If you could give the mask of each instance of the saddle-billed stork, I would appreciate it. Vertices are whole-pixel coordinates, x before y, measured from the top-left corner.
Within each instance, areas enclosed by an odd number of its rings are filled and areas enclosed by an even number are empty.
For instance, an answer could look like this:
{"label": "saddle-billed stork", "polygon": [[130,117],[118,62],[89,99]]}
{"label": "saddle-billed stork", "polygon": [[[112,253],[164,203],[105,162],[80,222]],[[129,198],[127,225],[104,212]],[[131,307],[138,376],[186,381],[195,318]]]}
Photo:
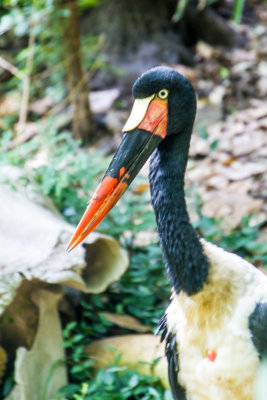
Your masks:
{"label": "saddle-billed stork", "polygon": [[157,67],[148,71],[138,78],[133,87],[134,105],[130,116],[123,129],[124,135],[121,143],[85,213],[81,220],[69,245],[69,251],[82,241],[100,223],[121,197],[146,161],[151,156],[149,177],[152,203],[156,217],[157,227],[164,260],[173,288],[171,302],[159,325],[166,342],[166,354],[168,359],[170,384],[175,399],[210,400],[254,400],[254,384],[264,356],[267,352],[267,277],[248,262],[243,259],[199,238],[190,223],[186,207],[184,192],[184,177],[188,156],[189,145],[196,111],[196,98],[194,90],[187,79],[169,67]]}

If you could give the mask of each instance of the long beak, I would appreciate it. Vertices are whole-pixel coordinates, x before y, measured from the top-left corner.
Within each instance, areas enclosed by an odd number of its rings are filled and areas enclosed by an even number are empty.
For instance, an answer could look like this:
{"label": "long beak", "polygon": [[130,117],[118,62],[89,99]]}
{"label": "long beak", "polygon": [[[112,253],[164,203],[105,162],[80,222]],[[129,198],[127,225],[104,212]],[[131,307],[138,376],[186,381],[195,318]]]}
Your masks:
{"label": "long beak", "polygon": [[162,100],[153,95],[147,98],[136,100],[133,107],[132,112],[123,130],[125,132],[122,141],[96,191],[83,216],[68,246],[68,251],[73,249],[91,233],[110,211],[118,201],[131,183],[154,150],[167,134],[167,100]]}

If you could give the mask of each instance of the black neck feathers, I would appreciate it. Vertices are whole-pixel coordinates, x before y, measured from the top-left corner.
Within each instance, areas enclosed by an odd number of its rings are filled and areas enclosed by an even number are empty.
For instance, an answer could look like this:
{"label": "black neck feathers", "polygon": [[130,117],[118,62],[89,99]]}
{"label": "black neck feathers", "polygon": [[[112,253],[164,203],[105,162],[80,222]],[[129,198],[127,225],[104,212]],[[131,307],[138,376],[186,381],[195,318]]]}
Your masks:
{"label": "black neck feathers", "polygon": [[207,259],[203,252],[202,247],[197,235],[190,222],[186,207],[184,191],[184,177],[188,156],[189,141],[191,132],[185,132],[184,135],[172,135],[164,140],[153,153],[151,159],[149,180],[150,178],[152,204],[155,212],[160,242],[167,271],[176,292],[184,291],[189,295],[193,295],[202,289],[204,283],[207,279],[209,271],[209,264]]}

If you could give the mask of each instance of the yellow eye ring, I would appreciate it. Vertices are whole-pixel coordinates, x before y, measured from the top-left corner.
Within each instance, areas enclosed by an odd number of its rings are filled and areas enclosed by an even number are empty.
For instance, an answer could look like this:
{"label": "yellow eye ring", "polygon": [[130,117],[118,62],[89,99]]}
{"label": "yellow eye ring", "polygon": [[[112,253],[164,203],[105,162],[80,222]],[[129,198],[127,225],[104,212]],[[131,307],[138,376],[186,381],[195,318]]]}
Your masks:
{"label": "yellow eye ring", "polygon": [[169,91],[166,89],[161,89],[158,93],[158,97],[161,99],[166,99],[168,97]]}

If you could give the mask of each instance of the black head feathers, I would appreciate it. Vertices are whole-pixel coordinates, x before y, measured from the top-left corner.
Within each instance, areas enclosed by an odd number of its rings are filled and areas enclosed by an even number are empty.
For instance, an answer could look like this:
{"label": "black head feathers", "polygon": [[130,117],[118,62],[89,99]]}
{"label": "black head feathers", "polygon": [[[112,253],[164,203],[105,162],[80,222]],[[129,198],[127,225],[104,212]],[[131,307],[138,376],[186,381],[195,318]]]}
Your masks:
{"label": "black head feathers", "polygon": [[133,94],[134,98],[145,98],[158,93],[163,89],[168,89],[168,135],[173,134],[178,134],[186,129],[187,131],[191,131],[194,122],[196,110],[196,96],[193,88],[190,82],[182,75],[170,67],[161,66],[150,69],[138,78],[133,87]]}

